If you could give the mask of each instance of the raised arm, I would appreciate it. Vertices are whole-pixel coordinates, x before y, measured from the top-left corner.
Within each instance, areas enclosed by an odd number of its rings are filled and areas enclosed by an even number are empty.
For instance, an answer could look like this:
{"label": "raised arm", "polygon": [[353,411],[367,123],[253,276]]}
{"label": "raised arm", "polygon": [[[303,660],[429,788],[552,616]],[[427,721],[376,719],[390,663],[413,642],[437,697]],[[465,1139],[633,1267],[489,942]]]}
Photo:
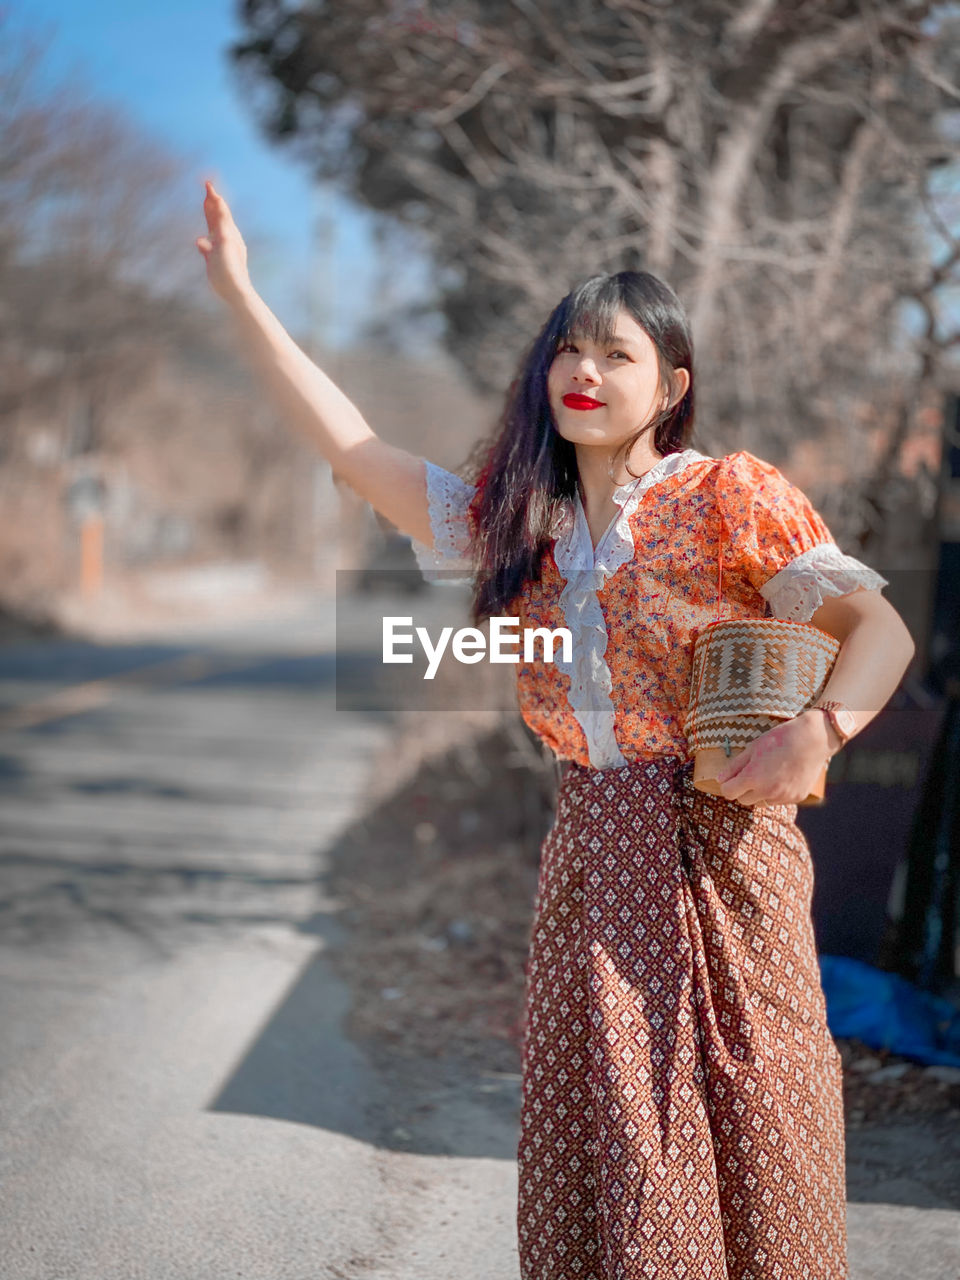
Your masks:
{"label": "raised arm", "polygon": [[397,527],[427,547],[435,545],[429,514],[424,460],[379,438],[347,396],[297,345],[252,286],[248,272],[246,247],[226,202],[208,180],[204,205],[208,233],[195,242],[205,260],[209,284],[231,311],[244,350],[262,378],[283,418],[316,445],[336,474]]}

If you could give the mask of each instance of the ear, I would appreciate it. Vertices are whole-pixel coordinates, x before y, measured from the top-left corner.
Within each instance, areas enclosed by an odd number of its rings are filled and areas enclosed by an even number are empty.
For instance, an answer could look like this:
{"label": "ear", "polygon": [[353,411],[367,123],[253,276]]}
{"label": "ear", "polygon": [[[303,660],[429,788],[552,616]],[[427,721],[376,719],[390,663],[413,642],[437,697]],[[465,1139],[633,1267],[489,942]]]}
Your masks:
{"label": "ear", "polygon": [[675,381],[676,391],[674,397],[670,402],[670,407],[678,403],[683,399],[690,387],[691,378],[689,370],[683,367],[673,369],[673,376]]}

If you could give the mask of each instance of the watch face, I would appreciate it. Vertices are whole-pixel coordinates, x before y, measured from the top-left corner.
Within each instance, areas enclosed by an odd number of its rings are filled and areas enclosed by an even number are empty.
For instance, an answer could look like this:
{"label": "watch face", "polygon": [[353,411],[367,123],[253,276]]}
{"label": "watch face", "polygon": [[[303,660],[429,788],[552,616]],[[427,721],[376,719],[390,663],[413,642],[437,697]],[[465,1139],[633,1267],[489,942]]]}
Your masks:
{"label": "watch face", "polygon": [[835,711],[836,723],[841,733],[846,737],[850,737],[854,732],[856,728],[856,722],[853,713],[844,707]]}

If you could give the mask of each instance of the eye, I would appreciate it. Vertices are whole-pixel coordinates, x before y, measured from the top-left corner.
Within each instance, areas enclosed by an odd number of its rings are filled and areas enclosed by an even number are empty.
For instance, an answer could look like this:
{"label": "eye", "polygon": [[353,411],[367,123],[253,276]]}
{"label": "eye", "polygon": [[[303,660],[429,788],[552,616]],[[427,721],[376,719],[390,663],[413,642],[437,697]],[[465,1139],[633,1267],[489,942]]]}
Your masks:
{"label": "eye", "polygon": [[621,356],[625,359],[629,360],[629,355],[625,352],[619,349],[610,353],[610,357],[617,356],[617,355]]}
{"label": "eye", "polygon": [[568,341],[569,342],[561,342],[557,348],[557,354],[570,350],[575,350],[577,346],[573,343]]}

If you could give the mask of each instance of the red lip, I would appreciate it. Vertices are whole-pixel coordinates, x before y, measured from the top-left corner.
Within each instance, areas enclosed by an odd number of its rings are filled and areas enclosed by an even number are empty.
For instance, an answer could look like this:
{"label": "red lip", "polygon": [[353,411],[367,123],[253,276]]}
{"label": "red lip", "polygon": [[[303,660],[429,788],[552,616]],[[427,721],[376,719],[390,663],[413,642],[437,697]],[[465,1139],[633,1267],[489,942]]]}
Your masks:
{"label": "red lip", "polygon": [[587,396],[572,393],[565,395],[562,399],[562,403],[566,406],[575,409],[585,410],[596,409],[604,406],[602,402]]}

